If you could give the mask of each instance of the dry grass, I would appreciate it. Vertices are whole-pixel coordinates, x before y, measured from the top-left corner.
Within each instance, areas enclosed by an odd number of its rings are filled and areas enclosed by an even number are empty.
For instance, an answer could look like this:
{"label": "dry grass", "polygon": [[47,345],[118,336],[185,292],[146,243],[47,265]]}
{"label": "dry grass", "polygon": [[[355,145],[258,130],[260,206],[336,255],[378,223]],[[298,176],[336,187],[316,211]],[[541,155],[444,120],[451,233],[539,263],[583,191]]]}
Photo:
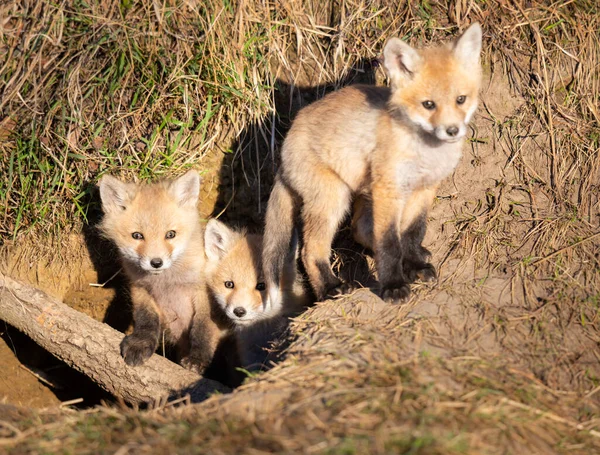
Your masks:
{"label": "dry grass", "polygon": [[343,301],[316,306],[295,323],[285,361],[228,396],[214,398],[203,404],[146,412],[102,408],[81,413],[33,412],[0,421],[0,445],[13,453],[33,452],[132,453],[182,452],[305,453],[593,453],[600,450],[598,327],[600,296],[600,158],[600,14],[593,0],[547,2],[501,1],[400,2],[380,1],[198,2],[150,2],[14,2],[1,6],[0,53],[8,57],[0,65],[0,200],[5,208],[0,221],[1,238],[54,238],[66,227],[78,229],[97,208],[92,185],[104,171],[147,179],[194,166],[205,171],[206,198],[231,219],[260,221],[283,135],[296,109],[328,89],[354,80],[381,79],[381,71],[369,73],[386,37],[397,34],[416,44],[451,37],[471,21],[480,20],[484,30],[484,64],[488,80],[466,154],[453,180],[444,184],[431,216],[428,243],[442,275],[436,287],[417,286],[414,300],[401,308],[384,306],[364,295],[364,303],[352,306]]}
{"label": "dry grass", "polygon": [[427,329],[430,322],[406,317],[412,307],[391,307],[365,293],[357,297],[362,303],[339,301],[319,305],[297,321],[292,331],[301,334],[288,349],[286,361],[227,396],[215,397],[199,405],[185,405],[145,412],[105,407],[83,412],[49,410],[28,413],[27,418],[20,414],[4,426],[1,444],[17,453],[36,451],[47,453],[265,453],[407,453],[418,454],[593,453],[600,449],[597,414],[598,404],[594,397],[550,389],[527,372],[510,367],[502,357],[485,359],[475,356],[450,356],[449,352],[431,348],[435,338]]}

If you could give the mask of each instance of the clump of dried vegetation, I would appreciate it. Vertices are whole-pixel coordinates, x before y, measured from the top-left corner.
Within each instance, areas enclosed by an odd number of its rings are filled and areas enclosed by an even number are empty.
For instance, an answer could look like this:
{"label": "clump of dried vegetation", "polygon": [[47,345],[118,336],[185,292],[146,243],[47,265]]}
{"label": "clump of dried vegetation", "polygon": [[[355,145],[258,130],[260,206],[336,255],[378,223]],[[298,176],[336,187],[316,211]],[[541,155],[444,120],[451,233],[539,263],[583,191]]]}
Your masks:
{"label": "clump of dried vegetation", "polygon": [[52,2],[23,0],[0,5],[0,91],[0,234],[4,240],[29,238],[48,244],[66,230],[78,231],[97,209],[92,185],[104,171],[146,179],[195,167],[205,171],[207,212],[224,210],[230,218],[260,220],[277,160],[278,147],[296,109],[329,89],[352,81],[382,77],[374,62],[386,38],[395,34],[419,45],[451,37],[474,19],[483,23],[486,82],[481,104],[463,160],[452,181],[444,185],[431,215],[428,243],[440,268],[440,282],[434,287],[417,286],[411,302],[401,307],[386,306],[365,291],[352,299],[321,303],[294,321],[283,361],[267,372],[250,378],[236,392],[193,405],[183,403],[149,411],[104,407],[85,411],[5,409],[0,425],[0,447],[10,453],[154,453],[179,451],[183,453],[469,453],[594,453],[600,450],[599,390],[600,218],[599,186],[600,102],[600,10],[595,0],[545,2],[460,0],[412,2],[372,1],[254,1]]}

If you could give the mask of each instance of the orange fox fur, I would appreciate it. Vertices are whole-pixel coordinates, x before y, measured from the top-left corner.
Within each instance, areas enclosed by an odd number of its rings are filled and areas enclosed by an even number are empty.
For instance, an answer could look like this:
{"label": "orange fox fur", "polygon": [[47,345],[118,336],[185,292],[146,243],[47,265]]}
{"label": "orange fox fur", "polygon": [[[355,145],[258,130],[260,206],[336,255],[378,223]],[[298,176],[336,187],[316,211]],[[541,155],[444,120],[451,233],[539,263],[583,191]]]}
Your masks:
{"label": "orange fox fur", "polygon": [[374,251],[381,295],[386,301],[401,301],[409,295],[409,282],[417,278],[436,279],[436,271],[428,261],[428,252],[421,245],[425,232],[427,214],[440,182],[453,172],[461,156],[461,149],[468,123],[476,109],[480,80],[481,27],[474,23],[455,43],[417,50],[397,38],[390,39],[384,47],[384,65],[392,87],[351,86],[333,93],[305,108],[298,114],[283,144],[281,164],[267,209],[263,261],[270,302],[273,306],[282,300],[279,282],[293,230],[298,218],[302,220],[302,259],[312,287],[318,299],[352,290],[354,284],[341,282],[331,271],[330,258],[332,240],[340,224],[355,201],[353,224],[355,239]]}
{"label": "orange fox fur", "polygon": [[262,236],[233,230],[216,219],[208,221],[205,232],[205,240],[207,260],[207,284],[210,296],[232,322],[238,353],[242,366],[247,369],[253,369],[263,363],[266,358],[265,347],[285,328],[288,317],[301,311],[308,303],[306,293],[296,274],[296,246],[292,245],[287,257],[281,283],[283,295],[283,306],[275,308],[269,306],[266,296],[266,287],[262,270]]}
{"label": "orange fox fur", "polygon": [[103,235],[115,243],[121,255],[124,271],[129,281],[133,305],[134,331],[121,342],[121,352],[125,362],[132,366],[142,364],[153,354],[163,336],[168,343],[176,347],[181,361],[187,366],[201,371],[210,364],[215,349],[216,339],[222,332],[219,321],[213,317],[206,291],[204,276],[205,261],[203,235],[197,208],[200,185],[200,178],[196,172],[191,171],[178,179],[143,185],[123,182],[111,176],[104,176],[99,183],[102,206],[105,214],[100,227]]}

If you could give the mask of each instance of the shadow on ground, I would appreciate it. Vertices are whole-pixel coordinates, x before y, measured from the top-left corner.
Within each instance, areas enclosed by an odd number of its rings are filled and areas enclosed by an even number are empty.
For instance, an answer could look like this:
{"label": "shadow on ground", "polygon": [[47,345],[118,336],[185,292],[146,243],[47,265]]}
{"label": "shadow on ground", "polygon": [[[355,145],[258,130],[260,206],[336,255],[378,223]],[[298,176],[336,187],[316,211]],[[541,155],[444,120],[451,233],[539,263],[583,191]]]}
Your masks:
{"label": "shadow on ground", "polygon": [[[370,59],[361,59],[353,66],[344,78],[334,82],[315,86],[304,87],[291,85],[281,80],[276,81],[274,96],[276,115],[266,117],[247,126],[239,136],[223,160],[219,176],[218,196],[212,216],[217,217],[231,226],[245,228],[252,232],[262,231],[267,204],[270,192],[279,163],[281,146],[294,118],[301,108],[323,97],[330,92],[352,84],[375,84],[378,61]],[[335,271],[346,280],[359,282],[364,286],[371,286],[374,280],[365,255],[367,251],[352,240],[348,219],[342,226],[334,242],[333,266]]]}
{"label": "shadow on ground", "polygon": [[[111,395],[103,390],[87,376],[77,371],[49,353],[20,331],[9,325],[0,321],[0,336],[25,370],[38,379],[41,383],[45,384],[60,402],[75,400],[73,406],[80,408],[88,408],[106,402],[112,401]],[[36,390],[30,390],[32,397],[36,394]]]}

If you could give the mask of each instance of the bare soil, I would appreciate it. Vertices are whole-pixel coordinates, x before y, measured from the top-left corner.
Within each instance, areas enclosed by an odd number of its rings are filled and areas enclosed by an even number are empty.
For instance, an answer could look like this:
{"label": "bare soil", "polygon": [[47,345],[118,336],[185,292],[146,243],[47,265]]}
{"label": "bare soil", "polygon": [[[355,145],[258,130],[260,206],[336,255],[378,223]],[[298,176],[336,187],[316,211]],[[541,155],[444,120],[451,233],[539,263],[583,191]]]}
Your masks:
{"label": "bare soil", "polygon": [[35,376],[32,372],[22,365],[16,357],[13,351],[4,339],[0,339],[0,363],[2,366],[2,374],[0,377],[0,400],[5,403],[8,403],[27,408],[41,408],[60,405],[60,401],[52,391]]}

